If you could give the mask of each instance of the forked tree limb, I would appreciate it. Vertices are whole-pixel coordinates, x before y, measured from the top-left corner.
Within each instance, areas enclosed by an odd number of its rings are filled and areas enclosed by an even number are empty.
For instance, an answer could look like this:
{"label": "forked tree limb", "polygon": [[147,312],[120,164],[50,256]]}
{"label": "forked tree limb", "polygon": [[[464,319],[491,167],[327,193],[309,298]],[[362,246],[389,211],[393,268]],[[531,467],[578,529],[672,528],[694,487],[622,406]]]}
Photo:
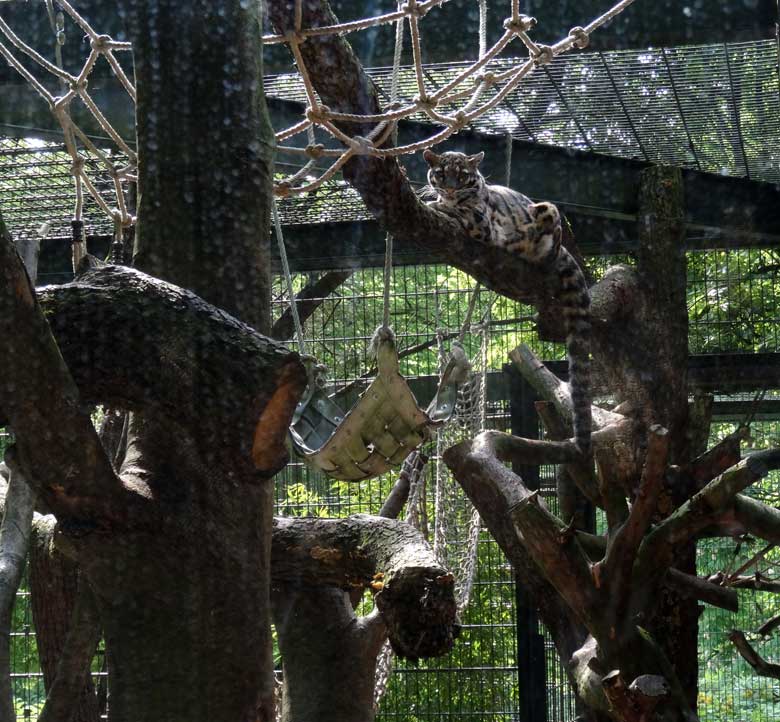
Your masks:
{"label": "forked tree limb", "polygon": [[123,487],[101,445],[88,413],[82,410],[79,391],[61,355],[20,258],[5,234],[0,234],[0,273],[5,281],[0,285],[0,337],[4,342],[0,347],[0,408],[15,432],[18,463],[48,505],[66,518],[75,520],[99,516],[108,524],[123,523],[135,502]]}
{"label": "forked tree limb", "polygon": [[683,473],[690,477],[693,483],[693,491],[697,491],[710,481],[741,460],[741,445],[749,435],[749,430],[743,427],[728,435],[698,456],[683,468]]}
{"label": "forked tree limb", "polygon": [[[303,288],[295,297],[298,314],[301,324],[306,322],[329,296],[353,274],[352,270],[343,271],[337,270],[326,272],[317,279]],[[280,341],[284,341],[292,338],[295,331],[295,326],[291,310],[287,308],[273,325],[270,336]]]}
{"label": "forked tree limb", "polygon": [[673,562],[676,551],[680,545],[688,542],[709,525],[716,523],[721,517],[729,513],[729,508],[738,494],[774,469],[780,468],[780,448],[755,453],[727,470],[714,479],[660,523],[646,536],[640,548],[634,570],[634,576],[639,587],[644,587],[649,579],[660,576]]}
{"label": "forked tree limb", "polygon": [[525,439],[494,431],[481,433],[475,439],[458,444],[445,451],[444,461],[467,491],[475,484],[485,484],[488,478],[493,485],[513,485],[515,500],[507,510],[514,524],[517,536],[549,582],[555,588],[581,621],[591,623],[596,617],[596,596],[587,558],[575,538],[558,519],[541,505],[536,494],[530,492],[519,477],[506,468],[503,462],[512,461],[526,465],[572,461],[579,455],[572,442],[540,441]]}
{"label": "forked tree limb", "polygon": [[39,717],[39,722],[58,722],[69,718],[69,714],[77,708],[84,690],[85,683],[91,671],[91,665],[102,631],[99,615],[93,593],[82,574],[79,584],[75,606],[63,653],[58,663],[56,677],[47,694],[46,701]]}
{"label": "forked tree limb", "polygon": [[755,671],[759,676],[777,679],[780,679],[780,664],[773,663],[769,662],[762,657],[748,641],[743,632],[738,630],[732,630],[728,637],[732,642],[739,653],[745,660]]}
{"label": "forked tree limb", "polygon": [[639,548],[657,512],[658,502],[663,486],[663,475],[666,468],[669,448],[669,431],[659,426],[654,426],[649,430],[647,452],[639,486],[628,517],[610,541],[603,562],[603,572],[611,586],[611,603],[620,608],[625,603],[632,580],[632,568]]}
{"label": "forked tree limb", "polygon": [[524,544],[549,581],[556,589],[575,615],[594,635],[599,636],[605,632],[600,612],[603,608],[602,598],[599,593],[586,555],[579,545],[575,535],[571,533],[563,523],[541,504],[537,493],[533,493],[509,511]]}

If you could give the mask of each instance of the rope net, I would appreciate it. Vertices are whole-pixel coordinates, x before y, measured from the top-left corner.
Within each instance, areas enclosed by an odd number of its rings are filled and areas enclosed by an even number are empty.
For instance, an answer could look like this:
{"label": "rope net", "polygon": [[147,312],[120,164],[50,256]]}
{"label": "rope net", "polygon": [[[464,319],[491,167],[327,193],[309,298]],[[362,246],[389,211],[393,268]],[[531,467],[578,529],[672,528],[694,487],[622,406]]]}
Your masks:
{"label": "rope net", "polygon": [[[442,564],[454,574],[456,601],[459,615],[463,614],[470,600],[478,562],[478,546],[481,527],[480,516],[442,460],[443,451],[451,446],[476,435],[486,428],[487,403],[486,394],[486,380],[490,339],[489,330],[490,310],[494,301],[489,302],[479,322],[472,325],[470,319],[480,295],[479,285],[473,291],[466,317],[457,343],[462,342],[467,332],[479,334],[481,341],[480,348],[475,357],[470,360],[471,368],[467,380],[460,385],[455,409],[452,417],[436,434],[432,474],[434,486],[432,492],[427,488],[426,457],[418,451],[409,456],[402,467],[401,474],[407,474],[410,482],[405,521],[421,531],[427,538],[432,539],[434,552]],[[387,690],[392,671],[393,651],[386,641],[377,660],[374,696],[374,704],[376,709]],[[444,331],[437,328],[440,371],[445,367],[448,357],[444,345]],[[429,517],[429,507],[433,510],[432,529]]]}
{"label": "rope net", "polygon": [[[354,156],[367,155],[383,158],[415,153],[445,140],[500,104],[535,69],[547,65],[556,57],[573,49],[583,49],[589,45],[589,35],[631,4],[634,0],[623,0],[585,26],[573,27],[566,37],[551,45],[536,43],[529,35],[537,20],[519,12],[519,0],[512,0],[510,14],[503,23],[504,33],[491,47],[487,47],[485,28],[486,3],[480,4],[480,57],[435,91],[426,80],[420,25],[421,20],[448,0],[407,1],[399,4],[399,10],[375,17],[348,23],[312,28],[302,28],[302,0],[296,0],[294,29],[284,35],[265,35],[263,43],[286,43],[294,58],[304,88],[307,107],[302,120],[276,134],[279,151],[301,155],[308,160],[300,171],[275,184],[275,193],[280,196],[313,191],[332,177]],[[409,102],[398,103],[393,96],[382,113],[356,114],[335,112],[319,101],[300,47],[308,38],[349,33],[388,23],[406,21],[409,27],[416,94]],[[398,121],[420,114],[439,127],[423,140],[399,146],[385,146]],[[323,131],[341,143],[343,147],[329,148],[320,143],[309,143],[304,147],[281,144],[304,132],[310,133],[313,128]],[[528,54],[500,63],[498,58],[505,50],[521,42]],[[343,124],[374,125],[373,129],[365,135],[351,135],[342,129]],[[321,171],[316,164],[323,158],[331,158],[333,163]],[[312,180],[310,175],[318,169],[321,174]]]}
{"label": "rope net", "polygon": [[[279,152],[295,154],[304,165],[274,184],[275,195],[282,197],[313,191],[332,179],[353,156],[395,157],[415,153],[445,140],[481,116],[494,110],[525,78],[560,54],[587,47],[590,35],[634,1],[622,0],[586,25],[572,28],[567,36],[550,46],[535,42],[530,35],[536,19],[519,13],[519,0],[513,0],[501,37],[488,48],[485,30],[487,3],[480,1],[479,58],[435,89],[426,77],[421,26],[423,19],[434,18],[447,0],[406,0],[397,4],[397,9],[375,17],[320,27],[302,28],[302,0],[295,0],[293,30],[285,35],[264,35],[263,44],[286,44],[295,58],[307,105],[303,119],[275,134]],[[89,79],[98,63],[105,63],[134,104],[136,91],[118,56],[132,50],[131,44],[97,32],[68,0],[46,0],[45,7],[51,24],[54,63],[27,43],[0,17],[0,54],[44,100],[62,129],[66,151],[70,157],[76,197],[73,215],[74,253],[79,254],[78,244],[83,245],[83,208],[85,191],[111,220],[117,233],[135,223],[128,202],[129,185],[137,180],[137,155],[131,145],[115,130],[89,91]],[[400,61],[402,24],[409,28],[413,78],[408,88],[401,88],[397,80],[386,107],[379,114],[354,114],[333,112],[319,100],[300,48],[308,38],[352,33],[395,22],[398,26],[396,63]],[[430,136],[411,144],[395,145],[392,138],[400,120],[420,116],[433,124]],[[61,49],[71,29],[88,40],[89,53],[76,73],[62,67]],[[78,102],[85,108],[105,134],[112,150],[101,148],[73,120],[72,109]],[[89,160],[96,162],[114,185],[114,205],[96,188]],[[374,126],[366,135],[350,134],[343,129],[349,125]],[[525,54],[515,57],[499,56],[520,44]],[[41,74],[54,80],[59,92],[51,91],[52,83],[41,79]],[[317,142],[317,135],[326,135],[323,143]],[[322,158],[329,164],[321,168]]]}

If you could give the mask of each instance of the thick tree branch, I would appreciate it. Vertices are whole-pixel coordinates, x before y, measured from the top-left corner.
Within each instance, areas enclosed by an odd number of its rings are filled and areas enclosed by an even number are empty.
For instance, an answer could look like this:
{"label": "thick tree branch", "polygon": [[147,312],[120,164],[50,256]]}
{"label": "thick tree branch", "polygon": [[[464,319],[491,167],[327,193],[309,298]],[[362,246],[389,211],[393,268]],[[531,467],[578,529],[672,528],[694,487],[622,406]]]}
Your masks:
{"label": "thick tree branch", "polygon": [[542,505],[537,494],[533,493],[512,509],[510,513],[524,544],[549,581],[554,586],[576,616],[595,635],[603,633],[600,597],[597,593],[587,556],[580,547],[575,535],[570,533],[565,525]]}
{"label": "thick tree branch", "polygon": [[626,601],[631,583],[633,566],[637,552],[657,511],[658,502],[663,486],[663,475],[666,465],[669,447],[668,431],[660,426],[654,426],[649,430],[647,451],[639,487],[627,520],[610,540],[603,563],[603,573],[611,588],[611,603],[620,611]]}
{"label": "thick tree branch", "polygon": [[[571,397],[568,385],[552,373],[528,346],[522,344],[509,353],[510,358],[523,376],[534,388],[542,398],[553,403],[556,409],[567,422],[571,424],[573,411]],[[593,426],[596,430],[625,421],[625,417],[620,414],[606,410],[594,405],[592,409]]]}
{"label": "thick tree branch", "polygon": [[741,444],[749,435],[749,430],[743,427],[728,435],[715,445],[705,451],[684,467],[682,471],[691,478],[693,485],[693,491],[697,491],[714,478],[739,462],[741,455],[740,450]]}
{"label": "thick tree branch", "polygon": [[640,549],[634,569],[634,575],[637,589],[645,589],[648,578],[657,577],[673,564],[676,550],[725,513],[737,494],[767,474],[772,469],[780,468],[780,450],[770,450],[755,453],[727,470],[710,482],[700,491],[654,528],[645,538]]}
{"label": "thick tree branch", "polygon": [[21,261],[7,237],[0,233],[0,272],[4,281],[0,286],[0,336],[5,342],[0,348],[0,406],[15,433],[20,465],[50,508],[65,518],[75,520],[99,516],[107,523],[118,523],[126,519],[131,505],[131,495],[123,487],[103,450],[88,414],[82,411],[79,392],[61,355]]}
{"label": "thick tree branch", "polygon": [[[352,275],[352,271],[337,271],[327,271],[315,281],[304,287],[296,296],[295,300],[301,324],[305,323],[329,296]],[[291,310],[287,308],[273,326],[270,334],[272,338],[282,341],[292,338],[295,331],[294,321]]]}
{"label": "thick tree branch", "polygon": [[739,494],[735,497],[732,507],[733,516],[724,521],[731,522],[731,526],[725,530],[733,534],[750,533],[769,542],[780,543],[780,511],[748,496]]}
{"label": "thick tree branch", "polygon": [[71,713],[77,708],[91,669],[90,665],[102,632],[98,610],[92,591],[83,576],[80,580],[73,616],[62,655],[57,666],[57,672],[54,682],[47,692],[46,701],[38,722],[58,722],[68,719]]}
{"label": "thick tree branch", "polygon": [[295,354],[190,292],[126,267],[106,266],[86,273],[75,283],[41,289],[41,302],[69,369],[87,401],[132,410],[158,410],[213,447],[230,464],[252,459],[256,468],[265,475],[275,473],[286,461],[285,441],[287,425],[305,385],[305,370]]}
{"label": "thick tree branch", "polygon": [[[547,305],[560,289],[559,279],[525,262],[516,254],[472,240],[459,222],[425,205],[417,196],[400,164],[393,158],[380,159],[370,156],[356,156],[343,167],[344,178],[358,191],[369,209],[383,227],[396,237],[408,239],[433,252],[444,252],[449,262],[472,275],[490,288],[508,297],[537,305]],[[377,91],[344,36],[309,37],[300,47],[311,80],[322,102],[334,111],[350,113],[380,113],[382,109]],[[338,21],[325,0],[304,0],[302,4],[302,26],[307,28],[333,24]],[[284,34],[294,30],[294,4],[286,0],[270,0],[267,4],[269,19],[278,32]],[[342,129],[349,134],[367,134],[371,128],[352,123]]]}
{"label": "thick tree branch", "polygon": [[767,636],[779,626],[780,626],[780,614],[777,614],[765,622],[756,630],[758,634],[763,636]]}
{"label": "thick tree branch", "polygon": [[681,596],[691,599],[695,599],[732,612],[737,612],[739,608],[739,602],[737,593],[731,589],[693,575],[687,574],[676,569],[670,567],[664,580],[665,585],[677,591]]}
{"label": "thick tree branch", "polygon": [[780,664],[771,663],[762,658],[747,640],[743,632],[738,630],[734,630],[729,634],[729,638],[735,646],[740,655],[750,664],[759,676],[780,679]]}
{"label": "thick tree branch", "polygon": [[403,656],[418,658],[442,654],[450,649],[457,631],[453,576],[439,564],[421,534],[404,522],[365,515],[356,515],[345,519],[275,518],[272,551],[273,584],[296,587],[327,586],[348,590],[356,586],[369,587],[376,591],[375,602],[387,627],[389,638],[396,652]]}
{"label": "thick tree branch", "polygon": [[502,462],[511,461],[522,464],[560,463],[574,460],[578,453],[572,442],[538,441],[520,438],[498,432],[484,432],[473,440],[456,445],[445,452],[445,462],[466,490],[479,479],[483,484],[486,478],[493,480],[505,479],[516,487],[516,500],[508,509],[517,535],[531,557],[581,621],[589,625],[594,620],[595,602],[594,587],[587,558],[573,535],[567,532],[565,525],[541,505],[536,494],[532,494],[522,483],[521,479],[506,468]]}

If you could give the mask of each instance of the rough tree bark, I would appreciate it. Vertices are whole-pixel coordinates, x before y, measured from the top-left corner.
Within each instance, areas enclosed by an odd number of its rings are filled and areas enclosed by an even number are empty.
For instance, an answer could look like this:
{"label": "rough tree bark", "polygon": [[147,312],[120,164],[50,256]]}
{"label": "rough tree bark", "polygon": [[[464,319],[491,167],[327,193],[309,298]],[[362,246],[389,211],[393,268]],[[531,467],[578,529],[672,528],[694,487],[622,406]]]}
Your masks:
{"label": "rough tree bark", "polygon": [[[374,717],[375,670],[378,652],[387,638],[398,655],[414,659],[442,655],[450,650],[457,632],[454,577],[440,565],[420,533],[403,522],[364,515],[337,520],[303,519],[276,519],[273,543],[274,613],[284,671],[282,722],[370,722]],[[350,593],[368,588],[374,593],[375,610],[359,618],[355,614]]]}
{"label": "rough tree bark", "polygon": [[[80,395],[9,248],[0,249],[0,265],[7,281],[0,292],[3,337],[14,336],[22,324],[30,327],[17,349],[4,352],[3,366],[19,366],[21,354],[38,362],[0,380],[0,407],[15,428],[20,461],[75,548],[81,572],[94,591],[105,632],[111,681],[111,713],[114,720],[269,720],[273,718],[271,639],[269,621],[269,579],[272,489],[269,476],[284,463],[283,436],[305,377],[296,356],[270,344],[253,330],[269,331],[268,217],[273,139],[263,105],[257,6],[240,2],[182,4],[163,0],[121,3],[133,44],[138,96],[139,200],[135,256],[137,266],[193,290],[249,325],[244,325],[168,286],[152,300],[136,293],[133,312],[114,325],[110,312],[79,316],[78,299],[71,310],[76,319],[68,331],[75,338],[102,337],[91,360],[102,372],[113,363],[113,389],[98,401],[112,401],[126,393],[123,408],[134,408],[125,462],[117,475],[99,444]],[[144,345],[145,317],[161,306],[169,309],[166,331]],[[241,354],[245,340],[257,355],[254,376],[236,379],[232,353]],[[99,354],[121,346],[133,335],[139,343],[123,358],[99,359]],[[167,368],[168,393],[160,383],[132,388],[133,379],[152,379],[160,368]],[[208,356],[220,338],[224,343],[221,355]],[[224,325],[228,335],[210,335]],[[112,284],[107,270],[103,290]]]}
{"label": "rough tree bark", "polygon": [[[770,510],[742,497],[725,494],[710,515],[684,511],[691,497],[712,485],[722,489],[736,459],[693,459],[708,428],[706,411],[689,419],[686,379],[687,323],[680,172],[653,168],[646,170],[640,191],[639,234],[640,246],[635,267],[617,266],[591,288],[594,323],[594,362],[607,389],[622,401],[622,418],[604,421],[601,441],[596,441],[598,474],[573,461],[566,446],[517,444],[484,437],[450,451],[446,457],[512,562],[529,575],[529,587],[564,659],[573,660],[572,679],[597,716],[605,714],[619,720],[692,719],[696,693],[696,599],[733,605],[733,599],[696,579],[693,554],[695,536],[705,528],[760,528],[767,537],[776,534],[776,520]],[[561,338],[560,313],[556,313],[557,280],[546,276],[515,257],[466,237],[458,226],[418,200],[397,161],[360,155],[344,165],[344,177],[357,189],[371,212],[389,232],[439,253],[489,287],[513,299],[531,303],[540,309],[547,337]],[[521,463],[566,462],[568,475],[583,496],[606,511],[609,531],[600,555],[590,559],[573,539],[579,533],[555,520],[531,495],[526,499],[517,476],[500,482],[506,472],[496,459],[511,446]],[[335,111],[350,113],[380,113],[379,95],[343,36],[310,37],[299,47],[321,101]],[[673,554],[668,547],[663,570],[654,562],[652,580],[638,577],[631,570],[652,563],[645,550],[652,548],[650,525],[681,512],[683,533],[673,531],[677,522],[667,521],[659,526],[677,541]],[[548,385],[546,421],[554,438],[561,438],[568,397],[566,388]],[[303,0],[302,27],[326,26],[337,21],[326,0]],[[269,16],[278,33],[294,32],[294,4],[289,0],[269,0]],[[552,562],[563,555],[568,560],[564,577]],[[344,131],[365,135],[369,128],[352,125]],[[659,606],[653,601],[656,594],[664,596]],[[641,614],[640,628],[631,613]],[[576,493],[568,505],[576,508]],[[537,369],[525,366],[531,376]]]}
{"label": "rough tree bark", "polygon": [[[6,504],[0,525],[0,719],[15,720],[13,687],[11,675],[11,631],[16,593],[21,581],[29,544],[35,499],[35,495],[22,470],[11,456],[4,460],[3,469],[9,476]],[[37,275],[37,264],[40,247],[39,239],[27,239],[15,245],[30,279],[33,283]],[[0,238],[10,244],[10,236],[0,214]],[[5,343],[14,344],[13,339],[4,339]]]}

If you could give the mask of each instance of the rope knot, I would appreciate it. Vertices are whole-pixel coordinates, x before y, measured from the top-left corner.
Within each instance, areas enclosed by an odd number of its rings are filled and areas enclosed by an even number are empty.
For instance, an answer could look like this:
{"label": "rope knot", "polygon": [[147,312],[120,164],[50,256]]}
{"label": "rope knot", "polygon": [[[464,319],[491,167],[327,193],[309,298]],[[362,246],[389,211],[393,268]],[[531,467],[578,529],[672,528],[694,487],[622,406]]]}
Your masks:
{"label": "rope knot", "polygon": [[411,0],[401,5],[400,9],[405,15],[420,18],[424,17],[427,12],[427,8],[421,8],[415,0]]}
{"label": "rope knot", "polygon": [[553,60],[554,56],[552,47],[545,45],[538,45],[538,52],[533,57],[533,61],[536,66],[545,65],[549,64]]}
{"label": "rope knot", "polygon": [[310,144],[305,147],[305,152],[308,157],[315,160],[321,158],[324,154],[325,149],[323,144]]}
{"label": "rope knot", "polygon": [[436,108],[438,104],[438,100],[430,96],[419,94],[414,96],[413,101],[419,107],[424,110],[432,110]]}
{"label": "rope knot", "polygon": [[516,21],[511,18],[507,18],[502,25],[506,29],[516,34],[528,32],[530,30],[537,24],[536,18],[524,15],[520,15]]}
{"label": "rope knot", "polygon": [[325,105],[320,105],[317,107],[308,107],[305,112],[305,115],[308,120],[313,123],[322,124],[330,119],[330,108]]}
{"label": "rope knot", "polygon": [[83,170],[85,163],[85,159],[81,157],[73,159],[70,172],[74,176],[80,175]]}
{"label": "rope knot", "polygon": [[356,155],[370,155],[375,148],[375,146],[372,140],[363,136],[357,135],[352,138],[350,146]]}
{"label": "rope knot", "polygon": [[463,110],[459,110],[452,118],[452,126],[454,129],[459,130],[463,128],[468,124],[469,120],[467,114]]}
{"label": "rope knot", "polygon": [[68,81],[68,84],[71,90],[78,93],[87,89],[88,85],[88,80],[86,77],[81,79],[75,78]]}
{"label": "rope knot", "polygon": [[302,45],[308,37],[299,31],[294,29],[290,29],[284,36],[285,42],[291,45]]}
{"label": "rope knot", "polygon": [[281,198],[286,198],[290,196],[291,192],[291,185],[287,182],[280,182],[274,186],[274,191],[275,195]]}
{"label": "rope knot", "polygon": [[588,33],[580,26],[576,26],[569,31],[568,36],[574,39],[573,45],[576,49],[584,49],[588,46],[590,41]]}
{"label": "rope knot", "polygon": [[496,82],[496,75],[490,71],[486,71],[486,72],[479,74],[475,77],[475,85],[484,84],[488,88],[493,86]]}
{"label": "rope knot", "polygon": [[95,37],[91,39],[90,44],[91,49],[100,52],[104,52],[110,49],[111,45],[112,39],[109,35],[102,34]]}

